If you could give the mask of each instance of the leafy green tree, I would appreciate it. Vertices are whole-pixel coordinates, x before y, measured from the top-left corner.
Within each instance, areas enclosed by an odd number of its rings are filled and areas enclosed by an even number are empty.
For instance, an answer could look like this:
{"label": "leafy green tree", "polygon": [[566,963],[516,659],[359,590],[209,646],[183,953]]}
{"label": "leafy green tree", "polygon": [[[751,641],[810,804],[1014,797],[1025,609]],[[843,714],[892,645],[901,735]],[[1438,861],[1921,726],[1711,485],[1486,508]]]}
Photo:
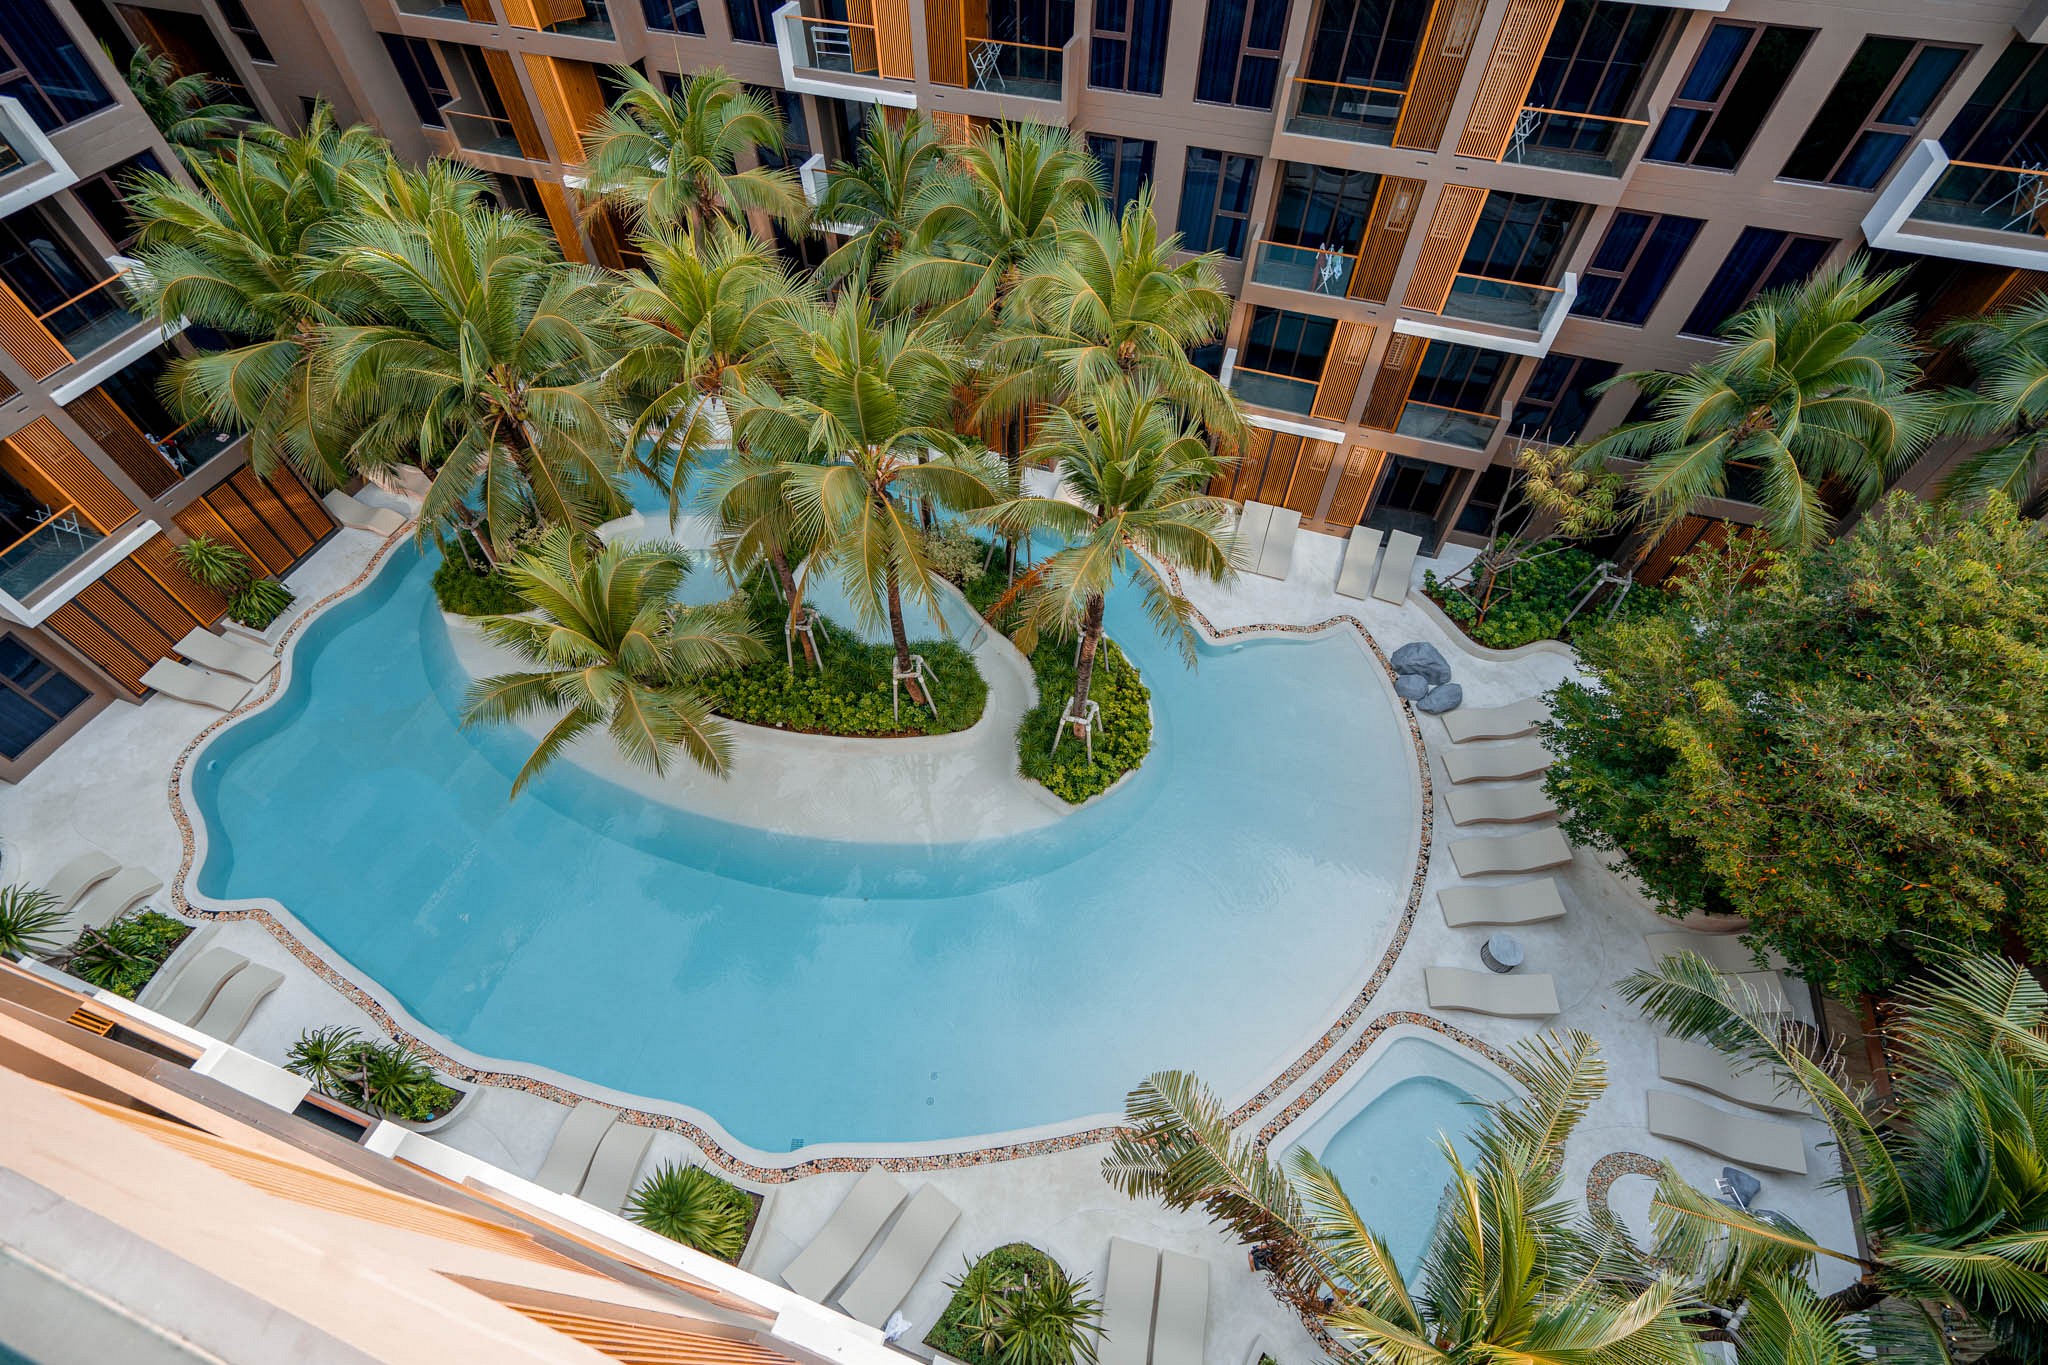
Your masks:
{"label": "leafy green tree", "polygon": [[883,116],[866,120],[855,159],[832,168],[815,217],[820,224],[842,224],[858,229],[828,255],[818,270],[822,278],[831,283],[857,281],[870,290],[881,288],[885,264],[912,238],[930,187],[946,174],[946,145],[932,122],[920,112],[912,112],[898,124]]}
{"label": "leafy green tree", "polygon": [[1911,298],[1879,304],[1900,282],[1902,271],[1872,276],[1861,257],[1793,286],[1765,293],[1723,326],[1718,353],[1684,373],[1646,371],[1621,374],[1608,384],[1634,384],[1655,403],[1651,419],[1621,425],[1583,447],[1580,459],[1597,468],[1611,459],[1642,460],[1630,483],[1644,505],[1649,545],[1704,499],[1725,497],[1738,470],[1754,471],[1766,534],[1780,548],[1802,550],[1824,541],[1840,516],[1871,506],[1939,429],[1937,396],[1917,389],[1916,343],[1909,325]]}
{"label": "leafy green tree", "polygon": [[2034,511],[2048,489],[2048,295],[2036,294],[2021,305],[1996,314],[1958,318],[1936,334],[1938,344],[1959,346],[1976,372],[1974,387],[1950,389],[1944,419],[1958,433],[1987,443],[1965,456],[1943,483],[1944,495],[1974,498],[1997,492]]}
{"label": "leafy green tree", "polygon": [[232,146],[240,123],[256,117],[250,108],[217,97],[225,93],[225,87],[206,73],[179,74],[168,56],[145,44],[132,53],[124,76],[128,86],[180,161],[190,168],[198,166],[204,158]]}
{"label": "leafy green tree", "polygon": [[730,736],[691,681],[711,672],[749,663],[763,654],[743,611],[729,604],[686,606],[674,600],[690,562],[675,545],[606,545],[591,554],[580,535],[560,525],[510,562],[505,574],[532,612],[478,618],[486,638],[517,653],[536,669],[490,676],[473,684],[465,700],[464,724],[517,722],[532,715],[554,720],[513,782],[514,796],[579,736],[602,725],[626,759],[662,775],[678,751],[713,774],[724,775],[730,760]]}
{"label": "leafy green tree", "polygon": [[765,97],[748,90],[723,68],[712,67],[682,78],[679,91],[671,96],[650,78],[627,66],[612,70],[621,89],[612,106],[586,135],[586,194],[624,210],[632,222],[655,234],[702,228],[715,219],[739,220],[754,210],[793,226],[804,221],[807,206],[794,174],[785,168],[736,169],[739,156],[759,148],[782,151],[787,133],[780,115]]}
{"label": "leafy green tree", "polygon": [[1842,994],[1885,988],[1931,950],[2023,944],[2036,958],[2048,955],[2048,540],[1999,496],[1980,507],[1931,506],[1896,493],[1842,539],[1801,560],[1764,558],[1742,544],[1693,565],[1670,612],[1587,631],[1577,648],[1591,682],[1560,687],[1544,740],[1558,756],[1547,781],[1574,841],[1620,854],[1663,913],[1717,912],[1747,917],[1753,944],[1778,950],[1804,975]]}
{"label": "leafy green tree", "polygon": [[635,1187],[626,1203],[626,1216],[657,1234],[728,1262],[736,1262],[744,1249],[751,1206],[744,1192],[701,1166],[666,1161]]}

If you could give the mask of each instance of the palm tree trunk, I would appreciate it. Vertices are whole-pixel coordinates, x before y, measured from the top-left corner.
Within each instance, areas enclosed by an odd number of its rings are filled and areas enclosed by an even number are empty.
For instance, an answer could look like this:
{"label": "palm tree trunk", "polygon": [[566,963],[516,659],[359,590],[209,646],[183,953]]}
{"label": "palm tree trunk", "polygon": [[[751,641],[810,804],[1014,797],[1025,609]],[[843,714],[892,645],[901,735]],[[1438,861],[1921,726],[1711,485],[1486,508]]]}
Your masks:
{"label": "palm tree trunk", "polygon": [[1838,1315],[1844,1317],[1869,1311],[1890,1296],[1887,1291],[1864,1277],[1828,1296],[1822,1301]]}
{"label": "palm tree trunk", "polygon": [[[782,548],[778,545],[771,548],[771,560],[782,587],[785,600],[790,606],[785,630],[794,634],[803,609],[799,589]],[[808,663],[815,668],[819,663],[816,645],[809,632],[802,632],[804,654]]]}
{"label": "palm tree trunk", "polygon": [[[1101,593],[1091,597],[1085,610],[1078,657],[1072,705],[1078,712],[1085,713],[1091,687],[1095,661],[1103,631],[1105,599]],[[1088,733],[1086,725],[1078,721],[1073,725],[1076,738],[1085,739]]]}
{"label": "palm tree trunk", "polygon": [[[897,572],[892,563],[886,574],[886,602],[891,633],[895,653],[896,669],[899,675],[908,675],[911,667],[911,657],[901,602]],[[922,705],[926,699],[918,680],[908,677],[905,685],[915,703]]]}

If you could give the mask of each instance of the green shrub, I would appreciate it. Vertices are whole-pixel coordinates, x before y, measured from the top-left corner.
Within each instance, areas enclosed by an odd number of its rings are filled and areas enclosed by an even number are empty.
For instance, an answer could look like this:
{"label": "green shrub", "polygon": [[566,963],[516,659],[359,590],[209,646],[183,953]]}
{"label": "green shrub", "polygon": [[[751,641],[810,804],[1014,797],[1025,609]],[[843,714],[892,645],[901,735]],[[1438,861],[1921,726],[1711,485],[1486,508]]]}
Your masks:
{"label": "green shrub", "polygon": [[954,1295],[924,1340],[928,1346],[972,1365],[1075,1365],[1096,1360],[1100,1329],[1095,1319],[1100,1303],[1085,1296],[1086,1280],[1073,1280],[1051,1256],[1027,1244],[1013,1243],[991,1250],[950,1283]]}
{"label": "green shrub", "polygon": [[354,1029],[342,1025],[304,1031],[287,1055],[286,1068],[312,1082],[322,1093],[370,1113],[412,1122],[426,1122],[446,1115],[461,1098],[460,1092],[440,1082],[424,1059],[400,1043],[366,1040]]}
{"label": "green shrub", "polygon": [[202,586],[224,594],[233,594],[248,584],[253,578],[251,559],[239,546],[200,535],[176,546],[174,553],[184,571]]}
{"label": "green shrub", "polygon": [[123,916],[100,929],[86,928],[71,949],[67,969],[74,976],[129,999],[134,999],[193,928],[179,919],[150,909]]}
{"label": "green shrub", "polygon": [[527,606],[502,573],[483,571],[473,565],[458,548],[449,545],[432,579],[433,589],[442,611],[468,617],[517,613],[527,610]]}
{"label": "green shrub", "polygon": [[45,890],[24,885],[10,885],[0,889],[0,956],[23,957],[33,952],[44,953],[58,946],[50,934],[64,919],[56,904],[55,897]]}
{"label": "green shrub", "polygon": [[1070,734],[1060,742],[1057,756],[1051,752],[1054,730],[1076,682],[1073,641],[1042,638],[1031,657],[1039,694],[1038,704],[1022,718],[1017,731],[1020,771],[1071,804],[1078,804],[1105,790],[1144,761],[1151,745],[1150,695],[1139,674],[1112,641],[1105,637],[1097,653],[1090,698],[1100,704],[1101,714],[1094,738],[1092,763],[1085,745]]}
{"label": "green shrub", "polygon": [[626,1204],[626,1216],[655,1233],[727,1262],[738,1263],[755,1203],[750,1195],[702,1166],[664,1162],[634,1189]]}
{"label": "green shrub", "polygon": [[266,629],[294,600],[294,595],[275,579],[260,579],[248,583],[233,593],[228,602],[228,614],[232,620],[256,630]]}
{"label": "green shrub", "polygon": [[1501,575],[1483,622],[1470,588],[1453,587],[1427,570],[1425,574],[1425,593],[1471,638],[1487,648],[1512,649],[1540,640],[1564,638],[1566,616],[1585,588],[1581,583],[1600,562],[1583,549],[1571,548],[1516,564]]}

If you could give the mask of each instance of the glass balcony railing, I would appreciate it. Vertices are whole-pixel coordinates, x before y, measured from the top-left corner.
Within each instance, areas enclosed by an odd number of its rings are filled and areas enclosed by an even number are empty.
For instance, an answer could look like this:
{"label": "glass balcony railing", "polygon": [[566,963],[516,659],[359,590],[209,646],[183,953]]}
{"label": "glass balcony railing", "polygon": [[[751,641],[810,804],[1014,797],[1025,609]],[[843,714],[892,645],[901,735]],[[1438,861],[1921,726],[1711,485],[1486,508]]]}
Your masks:
{"label": "glass balcony railing", "polygon": [[452,3],[448,0],[397,0],[397,7],[401,12],[412,16],[447,20],[468,21],[471,17],[464,5],[460,3]]}
{"label": "glass balcony railing", "polygon": [[2048,170],[1952,161],[1908,215],[1909,219],[1990,231],[2025,234],[2034,237],[2048,236]]}
{"label": "glass balcony railing", "polygon": [[516,158],[525,157],[514,127],[509,119],[494,115],[444,110],[442,116],[460,146],[471,151]]}
{"label": "glass balcony railing", "polygon": [[0,590],[21,601],[59,575],[105,538],[85,520],[75,505],[67,505],[49,514],[42,523],[0,551]]}
{"label": "glass balcony railing", "polygon": [[1245,402],[1261,407],[1303,415],[1311,414],[1319,386],[1317,381],[1253,369],[1238,364],[1233,370],[1229,388]]}
{"label": "glass balcony railing", "polygon": [[39,319],[75,359],[84,357],[105,343],[139,325],[144,319],[128,306],[127,296],[118,284],[125,271],[119,271],[94,284],[39,315]]}
{"label": "glass balcony railing", "polygon": [[1356,265],[1356,257],[1349,252],[1330,247],[1308,247],[1261,240],[1250,277],[1257,283],[1339,297],[1345,296]]}
{"label": "glass balcony railing", "polygon": [[1449,295],[1441,311],[1445,316],[1504,327],[1541,331],[1546,313],[1561,290],[1556,287],[1518,282],[1462,272],[1455,276]]}
{"label": "glass balcony railing", "polygon": [[877,36],[874,25],[795,14],[790,29],[795,47],[793,54],[794,65],[836,73],[879,77]]}
{"label": "glass balcony railing", "polygon": [[1648,121],[1530,107],[1522,108],[1502,161],[1612,177],[1623,175],[1649,125]]}
{"label": "glass balcony railing", "polygon": [[1501,419],[1497,416],[1409,399],[1405,404],[1398,419],[1396,429],[1400,434],[1421,439],[1427,439],[1471,449],[1483,449],[1488,445]]}
{"label": "glass balcony railing", "polygon": [[162,436],[146,433],[145,438],[182,477],[190,476],[228,448],[239,438],[233,433],[198,428],[188,424],[177,428]]}
{"label": "glass balcony railing", "polygon": [[969,46],[970,88],[1057,102],[1062,98],[1064,58],[1062,48],[993,39],[970,39]]}
{"label": "glass balcony railing", "polygon": [[1296,77],[1292,82],[1286,130],[1294,134],[1389,146],[1402,111],[1406,92],[1400,87],[1347,84]]}
{"label": "glass balcony railing", "polygon": [[581,0],[582,13],[547,25],[547,31],[563,35],[588,37],[608,40],[616,37],[606,0]]}

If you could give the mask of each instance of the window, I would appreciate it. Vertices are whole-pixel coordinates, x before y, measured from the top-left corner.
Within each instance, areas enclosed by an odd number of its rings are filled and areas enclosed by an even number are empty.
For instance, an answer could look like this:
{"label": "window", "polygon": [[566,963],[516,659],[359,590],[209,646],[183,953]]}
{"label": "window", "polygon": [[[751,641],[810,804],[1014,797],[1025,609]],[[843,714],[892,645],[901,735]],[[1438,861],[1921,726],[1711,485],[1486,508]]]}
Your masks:
{"label": "window", "polygon": [[1370,172],[1337,170],[1290,162],[1282,166],[1282,184],[1271,230],[1271,240],[1286,245],[1319,248],[1327,247],[1347,253],[1355,252],[1362,240],[1380,179]]}
{"label": "window", "polygon": [[1318,12],[1303,74],[1312,81],[1395,89],[1406,88],[1431,10],[1430,0],[1325,0]]}
{"label": "window", "polygon": [[1089,82],[1092,87],[1154,96],[1161,94],[1171,7],[1170,0],[1094,0]]}
{"label": "window", "polygon": [[1618,210],[1582,278],[1572,314],[1640,327],[1647,319],[1700,228],[1701,220]]}
{"label": "window", "polygon": [[1773,229],[1746,227],[1681,330],[1693,335],[1716,336],[1725,322],[1759,293],[1797,283],[1813,272],[1836,244],[1833,239],[1799,235]]}
{"label": "window", "polygon": [[275,60],[241,0],[217,0],[220,12],[230,32],[235,35],[251,59],[260,63],[274,64]]}
{"label": "window", "polygon": [[94,222],[105,232],[117,251],[126,252],[136,241],[139,230],[127,209],[127,200],[137,177],[145,173],[164,174],[162,166],[153,153],[145,152],[86,178],[73,185],[73,192]]}
{"label": "window", "polygon": [[1493,413],[1492,397],[1512,357],[1490,349],[1443,342],[1429,343],[1408,395],[1408,400],[1478,415]]}
{"label": "window", "polygon": [[0,757],[16,760],[90,696],[89,690],[45,661],[13,635],[0,636]]}
{"label": "window", "polygon": [[1091,133],[1086,138],[1088,149],[1100,165],[1112,200],[1120,214],[1150,181],[1153,174],[1156,145],[1154,141]]}
{"label": "window", "polygon": [[379,33],[413,108],[424,126],[438,128],[446,126],[441,114],[441,107],[453,102],[453,95],[430,44],[421,38]]}
{"label": "window", "polygon": [[1643,75],[1664,31],[1669,12],[1649,5],[1615,3],[1611,0],[1565,0],[1530,88],[1528,106],[1618,117],[1630,114]]}
{"label": "window", "polygon": [[1812,31],[1718,20],[1713,23],[1676,97],[1658,128],[1646,155],[1647,159],[1724,171],[1736,168],[1811,41]]}
{"label": "window", "polygon": [[1598,399],[1591,391],[1618,372],[1618,362],[1577,357],[1553,351],[1538,363],[1511,417],[1510,431],[1519,438],[1551,444],[1568,444],[1579,439]]}
{"label": "window", "polygon": [[1258,158],[1192,147],[1188,148],[1177,227],[1190,251],[1217,251],[1234,259],[1244,256],[1249,216],[1258,174]]}
{"label": "window", "polygon": [[705,36],[705,30],[698,0],[641,0],[644,19],[650,30],[698,36]]}
{"label": "window", "polygon": [[0,4],[0,96],[16,97],[41,129],[49,133],[111,105],[113,101],[93,71],[85,53],[67,28],[54,16],[44,0],[7,0]]}
{"label": "window", "polygon": [[1334,319],[1255,306],[1237,364],[1250,369],[1319,383],[1334,331]]}
{"label": "window", "polygon": [[1874,188],[1886,175],[1915,134],[1919,124],[1965,58],[1965,49],[1876,35],[1865,39],[1822,105],[1783,168],[1782,177],[1864,190]]}
{"label": "window", "polygon": [[1204,30],[1196,97],[1199,101],[1266,110],[1272,109],[1287,14],[1287,0],[1210,0]]}
{"label": "window", "polygon": [[2048,162],[2048,127],[2044,127],[2044,113],[2048,108],[2048,46],[2013,40],[1940,139],[1952,159],[1987,165],[2033,167]]}
{"label": "window", "polygon": [[801,94],[774,87],[749,84],[747,90],[765,101],[783,121],[785,130],[784,150],[780,154],[765,146],[757,146],[756,151],[762,165],[772,168],[798,168],[813,154]]}
{"label": "window", "polygon": [[735,41],[772,45],[774,41],[772,19],[774,12],[780,8],[780,0],[725,0]]}
{"label": "window", "polygon": [[528,177],[500,172],[488,172],[487,176],[492,183],[491,195],[500,209],[509,212],[521,212],[543,221],[547,219],[546,207],[539,195],[535,182]]}
{"label": "window", "polygon": [[1554,267],[1564,259],[1566,244],[1577,221],[1581,205],[1538,196],[1491,191],[1468,241],[1460,273],[1545,286],[1550,283]]}

